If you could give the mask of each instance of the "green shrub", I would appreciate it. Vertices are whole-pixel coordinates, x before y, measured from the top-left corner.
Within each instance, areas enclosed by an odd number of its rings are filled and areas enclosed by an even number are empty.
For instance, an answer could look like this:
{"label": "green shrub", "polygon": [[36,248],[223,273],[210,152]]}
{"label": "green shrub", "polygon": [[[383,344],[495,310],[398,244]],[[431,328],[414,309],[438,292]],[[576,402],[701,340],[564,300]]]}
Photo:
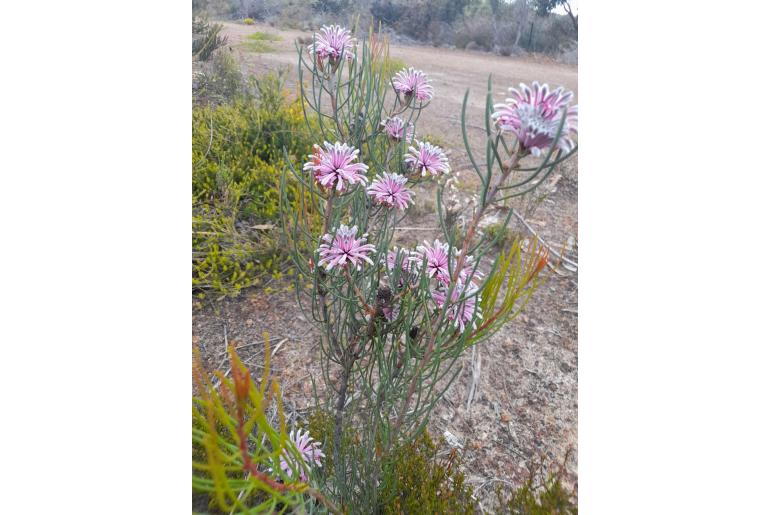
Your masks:
{"label": "green shrub", "polygon": [[274,47],[269,43],[279,41],[282,39],[275,35],[258,31],[246,37],[246,42],[244,42],[242,46],[251,52],[262,53],[274,51]]}
{"label": "green shrub", "polygon": [[437,449],[426,431],[411,444],[398,448],[386,460],[380,494],[380,502],[383,513],[390,514],[437,513],[474,513],[475,502],[472,497],[472,489],[465,485],[464,474],[456,469],[459,462],[455,453],[448,460],[443,462],[437,458]]}
{"label": "green shrub", "polygon": [[[464,475],[458,470],[460,457],[453,453],[445,460],[440,460],[437,455],[438,450],[426,430],[412,443],[395,448],[389,455],[383,457],[382,476],[377,493],[378,513],[390,514],[437,513],[474,513],[475,502],[472,496],[472,489],[465,484]],[[332,474],[334,466],[334,448],[333,444],[334,416],[326,411],[318,410],[309,417],[307,429],[317,440],[324,442],[323,450],[326,456],[322,473],[327,476]],[[350,446],[360,445],[360,438],[351,427],[346,427],[341,440],[342,455],[351,456]],[[356,512],[356,507],[347,506],[351,512]]]}
{"label": "green shrub", "polygon": [[[254,82],[257,98],[246,95],[223,105],[194,106],[192,119],[193,211],[193,287],[200,292],[209,290],[232,295],[239,293],[242,288],[258,283],[260,276],[266,273],[277,274],[285,264],[279,232],[279,193],[282,168],[285,164],[283,148],[297,167],[301,165],[302,158],[313,145],[303,117],[301,104],[287,101],[281,77],[271,75]],[[296,186],[288,184],[289,202],[297,202]],[[317,215],[308,211],[307,216],[313,221]]]}
{"label": "green shrub", "polygon": [[483,229],[485,240],[490,242],[495,241],[497,248],[509,248],[515,238],[513,231],[506,226],[500,223],[496,223],[489,225]]}
{"label": "green shrub", "polygon": [[216,52],[212,60],[204,66],[197,76],[197,85],[194,97],[198,103],[222,103],[243,96],[246,92],[244,85],[244,79],[239,64],[229,52]]}
{"label": "green shrub", "polygon": [[253,18],[248,17],[243,19],[243,23],[247,25],[254,25],[255,21]]}
{"label": "green shrub", "polygon": [[541,487],[536,487],[532,478],[519,488],[508,499],[499,487],[497,491],[498,508],[494,512],[516,515],[577,515],[579,508],[572,502],[570,494],[565,490],[557,476],[550,475]]}

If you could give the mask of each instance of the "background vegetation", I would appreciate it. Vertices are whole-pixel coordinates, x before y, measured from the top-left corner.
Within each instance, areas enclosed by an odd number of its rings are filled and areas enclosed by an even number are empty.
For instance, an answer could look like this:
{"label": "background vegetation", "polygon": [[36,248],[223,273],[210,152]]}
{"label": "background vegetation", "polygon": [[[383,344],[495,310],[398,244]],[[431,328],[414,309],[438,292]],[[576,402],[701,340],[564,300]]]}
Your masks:
{"label": "background vegetation", "polygon": [[501,55],[516,55],[524,53],[540,53],[550,55],[573,64],[577,62],[578,18],[568,0],[367,0],[360,1],[345,0],[195,0],[194,7],[213,16],[239,20],[256,20],[288,28],[312,30],[326,23],[346,23],[351,27],[353,19],[358,19],[361,27],[367,27],[372,22],[399,37],[421,43],[465,49],[495,52]]}
{"label": "background vegetation", "polygon": [[[226,49],[220,49],[205,63],[198,62],[199,69],[194,78],[192,121],[192,284],[196,294],[203,295],[207,292],[229,295],[237,294],[245,287],[257,284],[267,275],[277,277],[289,271],[282,249],[282,242],[277,229],[280,176],[285,162],[284,149],[296,166],[312,144],[300,102],[288,100],[283,74],[270,74],[258,79],[245,80],[236,61]],[[295,188],[289,184],[289,198],[294,201]],[[308,213],[311,224],[316,214]]]}

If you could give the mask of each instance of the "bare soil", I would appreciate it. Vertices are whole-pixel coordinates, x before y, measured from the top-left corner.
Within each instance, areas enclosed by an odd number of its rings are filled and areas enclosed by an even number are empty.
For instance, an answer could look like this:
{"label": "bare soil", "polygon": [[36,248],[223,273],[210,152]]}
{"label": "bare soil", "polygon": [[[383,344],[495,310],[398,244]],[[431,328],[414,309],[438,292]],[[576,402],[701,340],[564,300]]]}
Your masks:
{"label": "bare soil", "polygon": [[[577,495],[578,334],[577,301],[577,271],[554,262],[549,277],[531,299],[523,314],[462,359],[463,372],[434,411],[429,429],[436,440],[449,431],[462,445],[465,473],[484,509],[490,509],[495,487],[507,489],[526,480],[531,466],[543,461],[553,470],[564,464],[563,483]],[[269,332],[274,355],[273,374],[279,380],[291,417],[303,416],[312,405],[312,377],[320,383],[318,333],[299,310],[293,293],[286,291],[287,283],[270,284],[271,293],[254,288],[233,299],[193,301],[193,345],[200,347],[210,367],[226,370],[225,340],[246,346],[238,352],[256,372],[263,361],[262,332]],[[459,195],[463,203],[475,192],[476,175],[469,169],[459,123],[463,94],[470,87],[469,116],[471,143],[478,161],[483,160],[483,114],[487,76],[492,73],[494,101],[504,101],[507,87],[535,80],[577,91],[577,67],[527,58],[502,57],[480,52],[391,44],[391,55],[425,72],[432,79],[436,97],[421,118],[417,134],[450,149],[450,161],[458,177]],[[539,203],[516,204],[534,230],[556,250],[567,248],[570,260],[577,261],[578,220],[577,215],[577,158],[559,166],[549,182],[541,188]],[[258,75],[283,66],[293,72],[297,59],[294,43],[297,37],[311,37],[311,33],[279,30],[270,26],[224,23],[231,51],[237,55],[245,72]],[[398,244],[411,244],[440,237],[435,215],[426,207],[435,191],[429,186],[418,192],[417,208],[404,224],[411,229],[398,232]],[[240,44],[256,30],[277,35],[282,40],[270,43],[275,51],[252,54]],[[511,228],[530,238],[530,232],[514,219]],[[470,404],[467,398],[474,382],[477,390]],[[289,88],[296,86],[296,75],[289,77]],[[487,222],[494,222],[494,212]]]}

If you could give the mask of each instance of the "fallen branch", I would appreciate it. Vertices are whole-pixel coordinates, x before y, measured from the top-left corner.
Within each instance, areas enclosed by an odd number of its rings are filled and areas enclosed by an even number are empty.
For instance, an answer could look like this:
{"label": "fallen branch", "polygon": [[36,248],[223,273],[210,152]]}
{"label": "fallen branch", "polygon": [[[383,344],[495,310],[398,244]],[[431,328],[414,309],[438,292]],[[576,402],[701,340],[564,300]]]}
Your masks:
{"label": "fallen branch", "polygon": [[576,268],[578,267],[578,263],[569,259],[565,256],[558,252],[552,247],[542,238],[538,234],[525,220],[514,208],[509,208],[514,215],[525,227],[532,235],[534,235],[539,242],[548,249],[551,254],[558,256],[559,260],[567,263],[571,265]]}
{"label": "fallen branch", "polygon": [[271,359],[273,358],[283,344],[287,341],[288,341],[288,338],[283,338],[276,346],[271,353]]}

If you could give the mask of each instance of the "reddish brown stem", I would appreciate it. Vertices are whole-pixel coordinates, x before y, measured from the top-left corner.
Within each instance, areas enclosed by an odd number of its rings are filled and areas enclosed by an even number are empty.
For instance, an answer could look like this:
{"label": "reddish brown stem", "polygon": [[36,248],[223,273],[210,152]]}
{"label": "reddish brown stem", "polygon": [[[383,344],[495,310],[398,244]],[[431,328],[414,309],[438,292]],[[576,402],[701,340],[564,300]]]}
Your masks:
{"label": "reddish brown stem", "polygon": [[325,505],[333,514],[342,514],[328,499],[315,489],[311,488],[306,483],[294,484],[286,484],[278,482],[266,474],[258,470],[255,463],[252,460],[247,447],[247,439],[244,430],[244,416],[242,404],[237,407],[238,420],[237,433],[239,440],[239,447],[243,462],[243,467],[245,471],[265,484],[272,489],[281,492],[287,492],[306,493]]}
{"label": "reddish brown stem", "polygon": [[[452,275],[450,283],[456,285],[461,271],[465,263],[466,256],[477,227],[486,208],[493,203],[501,185],[506,181],[512,171],[517,165],[521,155],[514,149],[513,153],[503,169],[503,173],[498,181],[490,191],[486,201],[478,210],[471,221],[464,239],[462,249],[455,263],[455,269]],[[434,349],[441,317],[437,315],[433,323],[429,343],[413,377],[394,427],[394,434],[397,434],[402,424],[411,399],[415,392],[417,383],[421,376],[422,371],[428,362]]]}

